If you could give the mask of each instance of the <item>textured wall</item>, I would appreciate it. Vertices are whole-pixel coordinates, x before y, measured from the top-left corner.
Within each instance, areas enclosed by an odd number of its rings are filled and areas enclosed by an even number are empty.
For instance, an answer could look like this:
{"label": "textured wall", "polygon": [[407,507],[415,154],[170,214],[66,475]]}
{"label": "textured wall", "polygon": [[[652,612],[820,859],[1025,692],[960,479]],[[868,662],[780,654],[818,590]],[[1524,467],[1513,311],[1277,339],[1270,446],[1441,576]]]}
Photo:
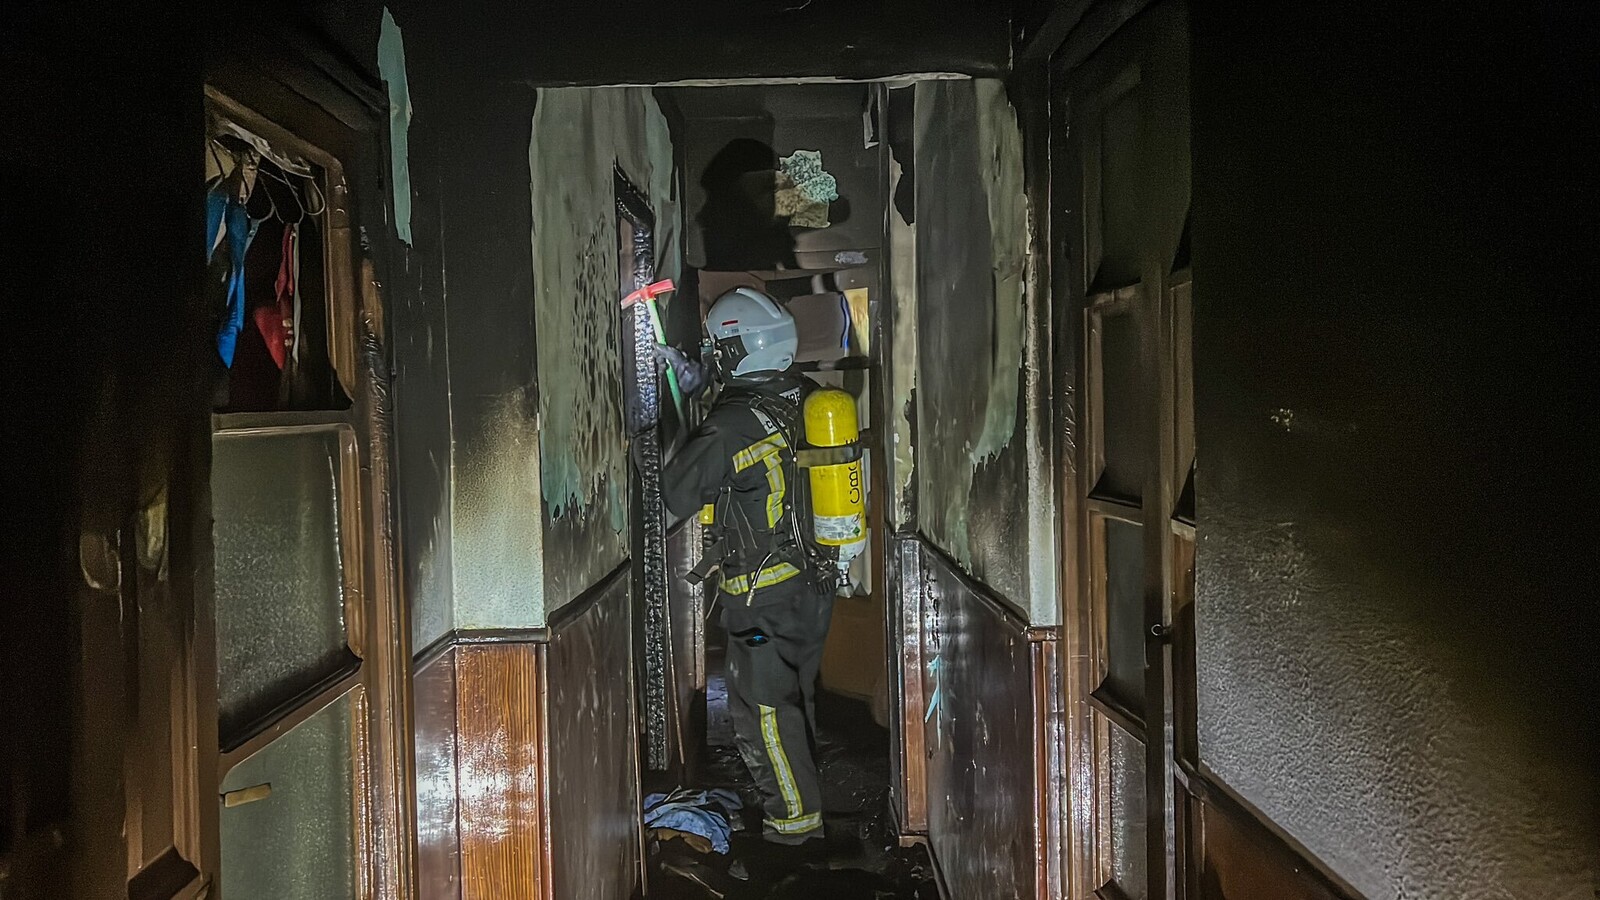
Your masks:
{"label": "textured wall", "polygon": [[628,457],[622,410],[621,277],[618,272],[618,238],[613,167],[618,164],[649,201],[656,220],[657,277],[677,277],[679,255],[672,147],[666,121],[649,89],[575,89],[540,90],[527,161],[532,186],[535,311],[539,387],[539,449],[544,537],[543,605],[552,611],[575,597],[621,563],[628,553]]}
{"label": "textured wall", "polygon": [[1410,10],[1374,21],[1364,4],[1293,3],[1244,24],[1199,4],[1194,11],[1194,286],[1199,528],[1197,613],[1202,761],[1370,898],[1589,898],[1595,886],[1592,705],[1594,610],[1589,571],[1595,429],[1590,375],[1582,371],[1592,324],[1587,288],[1572,282],[1571,260],[1593,260],[1593,228],[1550,227],[1596,202],[1593,166],[1565,157],[1551,122],[1594,131],[1572,88],[1582,27],[1528,10],[1448,22]]}
{"label": "textured wall", "polygon": [[1025,288],[1029,227],[1022,180],[1021,140],[1014,114],[999,81],[924,82],[916,88],[916,214],[918,370],[915,383],[919,435],[916,470],[919,525],[924,534],[967,569],[1042,625],[1055,622],[1052,496],[1041,433],[1038,346],[1028,325],[1032,302]]}

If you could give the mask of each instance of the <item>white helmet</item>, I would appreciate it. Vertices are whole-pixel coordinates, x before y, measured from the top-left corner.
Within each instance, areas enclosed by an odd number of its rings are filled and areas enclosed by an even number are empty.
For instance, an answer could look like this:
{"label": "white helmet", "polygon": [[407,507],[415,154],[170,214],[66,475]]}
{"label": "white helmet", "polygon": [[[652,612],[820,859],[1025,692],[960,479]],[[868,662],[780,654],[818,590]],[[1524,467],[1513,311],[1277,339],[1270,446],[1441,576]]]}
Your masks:
{"label": "white helmet", "polygon": [[791,367],[798,349],[798,332],[792,315],[769,296],[752,288],[740,287],[723,294],[711,307],[707,316],[707,329],[714,345],[719,368],[725,376],[749,376],[764,372],[781,372]]}

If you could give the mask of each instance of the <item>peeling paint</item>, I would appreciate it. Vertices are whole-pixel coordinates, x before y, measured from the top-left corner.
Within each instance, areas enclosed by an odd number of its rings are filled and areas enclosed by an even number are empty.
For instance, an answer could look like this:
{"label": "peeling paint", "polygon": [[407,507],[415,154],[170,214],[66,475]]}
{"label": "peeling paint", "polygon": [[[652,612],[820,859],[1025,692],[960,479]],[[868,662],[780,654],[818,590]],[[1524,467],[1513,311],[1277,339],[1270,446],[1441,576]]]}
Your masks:
{"label": "peeling paint", "polygon": [[623,485],[619,482],[610,482],[608,486],[608,508],[610,515],[610,522],[613,532],[621,533],[627,526],[627,502],[623,495]]}
{"label": "peeling paint", "polygon": [[[891,522],[897,528],[904,528],[914,513],[912,496],[915,472],[914,430],[912,421],[917,373],[916,228],[896,214],[889,215],[889,255],[893,329],[891,347],[890,408],[892,412],[890,478],[892,486]],[[900,162],[890,159],[892,197],[904,174]]]}
{"label": "peeling paint", "polygon": [[1017,402],[1020,388],[1024,329],[1024,268],[1026,264],[1028,225],[1025,207],[1020,129],[1002,82],[988,79],[975,81],[980,174],[986,195],[990,225],[995,314],[994,344],[984,426],[970,455],[974,467],[994,459],[1009,443],[1016,432]]}
{"label": "peeling paint", "polygon": [[413,113],[406,70],[404,45],[401,32],[389,10],[384,8],[377,50],[379,71],[388,93],[391,166],[390,173],[396,233],[408,246],[413,243],[412,228],[412,197],[409,162],[409,129]]}

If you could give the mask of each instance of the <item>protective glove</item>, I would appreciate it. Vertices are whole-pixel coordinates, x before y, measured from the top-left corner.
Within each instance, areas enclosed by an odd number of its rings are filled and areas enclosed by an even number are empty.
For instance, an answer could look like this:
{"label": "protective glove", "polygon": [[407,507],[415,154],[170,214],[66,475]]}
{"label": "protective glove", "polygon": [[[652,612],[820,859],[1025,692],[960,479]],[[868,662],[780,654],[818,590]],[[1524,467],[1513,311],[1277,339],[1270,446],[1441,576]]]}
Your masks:
{"label": "protective glove", "polygon": [[676,374],[677,382],[685,400],[696,398],[706,390],[711,380],[711,374],[708,367],[698,360],[692,360],[680,350],[669,345],[656,344],[656,358]]}

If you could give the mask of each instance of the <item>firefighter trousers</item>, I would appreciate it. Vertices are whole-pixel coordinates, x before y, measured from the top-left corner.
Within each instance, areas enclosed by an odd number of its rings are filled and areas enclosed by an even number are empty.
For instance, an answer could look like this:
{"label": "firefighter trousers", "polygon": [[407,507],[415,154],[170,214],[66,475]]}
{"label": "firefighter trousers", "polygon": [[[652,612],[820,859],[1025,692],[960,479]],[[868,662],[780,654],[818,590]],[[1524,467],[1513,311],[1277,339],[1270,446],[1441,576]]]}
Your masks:
{"label": "firefighter trousers", "polygon": [[822,835],[821,792],[814,752],[815,728],[815,692],[833,604],[832,592],[810,585],[795,585],[801,589],[786,598],[758,598],[752,607],[733,601],[724,606],[722,621],[728,635],[726,674],[729,706],[739,750],[761,793],[764,818],[763,837],[777,843],[798,843]]}

